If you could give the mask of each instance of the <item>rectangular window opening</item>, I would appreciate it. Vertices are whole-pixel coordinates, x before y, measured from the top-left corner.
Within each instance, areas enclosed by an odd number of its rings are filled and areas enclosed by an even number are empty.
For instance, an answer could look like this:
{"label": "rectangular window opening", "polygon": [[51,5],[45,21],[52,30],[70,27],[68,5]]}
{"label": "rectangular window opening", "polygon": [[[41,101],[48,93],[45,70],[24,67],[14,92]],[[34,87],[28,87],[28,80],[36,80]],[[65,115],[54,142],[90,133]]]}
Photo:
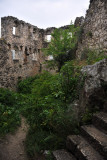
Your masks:
{"label": "rectangular window opening", "polygon": [[1,17],[0,19],[0,39],[1,37]]}
{"label": "rectangular window opening", "polygon": [[37,61],[37,54],[35,53],[32,54],[32,59],[33,61]]}
{"label": "rectangular window opening", "polygon": [[50,35],[46,35],[46,40],[47,42],[51,42],[51,40],[52,36]]}
{"label": "rectangular window opening", "polygon": [[13,27],[13,35],[17,34],[16,33],[16,27]]}
{"label": "rectangular window opening", "polygon": [[12,50],[12,57],[14,61],[16,58],[15,54],[15,50]]}

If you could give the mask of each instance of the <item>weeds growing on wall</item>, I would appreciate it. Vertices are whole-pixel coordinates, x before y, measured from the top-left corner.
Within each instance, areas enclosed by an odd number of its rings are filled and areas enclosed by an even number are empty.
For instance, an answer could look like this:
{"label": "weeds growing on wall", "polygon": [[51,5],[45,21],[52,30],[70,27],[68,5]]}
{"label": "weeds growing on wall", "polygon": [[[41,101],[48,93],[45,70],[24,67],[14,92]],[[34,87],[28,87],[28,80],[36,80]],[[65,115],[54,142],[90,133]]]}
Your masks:
{"label": "weeds growing on wall", "polygon": [[94,63],[99,61],[105,58],[107,58],[107,54],[106,56],[104,51],[102,51],[89,49],[85,48],[82,53],[81,58],[81,60],[85,60],[87,66],[88,65],[94,64]]}

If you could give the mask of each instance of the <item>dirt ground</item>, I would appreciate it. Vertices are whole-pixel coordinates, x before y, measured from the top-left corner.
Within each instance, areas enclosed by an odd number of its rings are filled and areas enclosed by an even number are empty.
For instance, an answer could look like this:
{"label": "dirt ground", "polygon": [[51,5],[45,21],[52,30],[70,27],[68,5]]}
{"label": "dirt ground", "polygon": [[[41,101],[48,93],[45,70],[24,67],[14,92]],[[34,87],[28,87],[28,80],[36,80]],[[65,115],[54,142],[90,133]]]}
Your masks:
{"label": "dirt ground", "polygon": [[5,138],[5,139],[0,140],[0,160],[28,160],[28,158],[25,151],[24,143],[28,129],[28,125],[27,125],[24,117],[21,117],[21,125],[14,134],[8,134]]}

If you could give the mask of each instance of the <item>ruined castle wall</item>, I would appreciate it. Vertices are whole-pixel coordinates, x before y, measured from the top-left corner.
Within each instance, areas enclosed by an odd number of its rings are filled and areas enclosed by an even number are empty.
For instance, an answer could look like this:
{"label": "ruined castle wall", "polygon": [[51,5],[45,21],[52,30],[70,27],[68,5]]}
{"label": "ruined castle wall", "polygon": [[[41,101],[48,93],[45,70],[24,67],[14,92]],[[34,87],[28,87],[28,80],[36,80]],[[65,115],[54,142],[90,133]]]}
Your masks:
{"label": "ruined castle wall", "polygon": [[[42,71],[45,67],[44,62],[49,59],[44,54],[41,49],[47,47],[49,43],[48,38],[47,40],[48,35],[50,37],[53,32],[56,28],[54,27],[48,28],[44,30],[18,19],[14,17],[9,16],[7,17],[3,17],[1,20],[1,37],[2,37],[0,41],[0,87],[5,87],[14,89],[16,86],[18,79],[26,78],[26,77],[34,75]],[[85,21],[83,17],[76,19],[78,20],[74,23],[78,26],[82,26],[82,30],[80,40],[78,44],[77,55],[78,58],[81,58],[81,55],[84,49],[87,48],[93,49],[104,50],[106,54],[107,52],[107,0],[90,0],[90,5],[85,18]],[[66,29],[69,28],[69,24],[68,26],[61,27],[62,29]]]}
{"label": "ruined castle wall", "polygon": [[[40,66],[34,63],[36,62],[32,62],[32,64],[22,64],[20,60],[19,59],[17,60],[18,59],[13,60],[12,57],[11,51],[9,47],[8,46],[8,45],[4,39],[2,40],[0,40],[0,87],[4,87],[14,89],[16,88],[17,82],[18,80],[32,75],[33,74],[38,72],[39,67]],[[33,68],[35,68],[34,72],[33,69]]]}
{"label": "ruined castle wall", "polygon": [[[30,24],[26,23],[23,21],[21,21],[14,17],[5,17],[1,19],[1,35],[2,37],[0,41],[0,49],[1,47],[0,54],[0,87],[3,87],[15,89],[18,79],[26,78],[26,77],[34,75],[42,71],[42,65],[45,60],[46,57],[43,54],[41,50],[41,48],[42,48],[48,44],[45,39],[46,34],[48,34],[46,30],[40,29]],[[51,30],[50,28],[50,32],[49,34],[51,34]]]}
{"label": "ruined castle wall", "polygon": [[[7,16],[9,17],[3,17],[1,20],[1,36],[0,45],[2,49],[0,51],[0,57],[1,55],[0,64],[0,87],[4,87],[14,89],[16,88],[16,85],[19,79],[22,79],[31,76],[33,76],[38,73],[45,69],[46,70],[47,70],[46,65],[43,63],[50,58],[45,56],[41,49],[47,47],[50,41],[48,38],[52,36],[51,35],[56,28],[54,27],[48,28],[44,30],[30,24],[11,16]],[[63,29],[70,27],[68,26],[63,26],[65,27],[60,27]],[[4,64],[3,66],[2,68],[2,64]]]}
{"label": "ruined castle wall", "polygon": [[79,42],[79,44],[77,52],[77,57],[79,57],[80,59],[82,51],[86,48],[101,50],[101,51],[104,50],[107,54],[107,0],[90,0],[90,5],[88,10],[87,11],[87,12],[83,26],[81,38],[81,42]]}

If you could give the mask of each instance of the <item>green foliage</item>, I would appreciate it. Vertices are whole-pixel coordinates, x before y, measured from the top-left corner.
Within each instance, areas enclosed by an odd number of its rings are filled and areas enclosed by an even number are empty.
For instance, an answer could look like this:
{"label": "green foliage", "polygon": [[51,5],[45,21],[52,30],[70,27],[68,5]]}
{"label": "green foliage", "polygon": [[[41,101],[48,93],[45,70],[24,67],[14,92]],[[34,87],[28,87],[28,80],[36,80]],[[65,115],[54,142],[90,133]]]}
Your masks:
{"label": "green foliage", "polygon": [[[28,153],[31,157],[33,156],[35,152],[39,152],[42,150],[48,150],[52,149],[63,148],[65,145],[65,140],[67,135],[73,133],[77,133],[78,124],[76,121],[71,108],[71,115],[68,114],[68,108],[67,103],[69,103],[69,101],[73,101],[76,97],[77,96],[73,96],[74,92],[73,90],[74,88],[76,93],[76,89],[77,77],[73,78],[71,75],[74,73],[72,64],[66,64],[66,68],[62,68],[61,72],[55,75],[50,74],[49,72],[45,72],[42,74],[34,78],[32,78],[31,93],[32,94],[27,95],[26,93],[26,99],[24,95],[21,101],[25,100],[25,104],[22,103],[22,112],[25,117],[26,117],[28,122],[30,126],[30,129],[28,134],[26,143],[27,147],[27,151]],[[72,78],[69,78],[69,84],[63,82],[68,80],[68,76]],[[68,88],[68,85],[72,86],[72,89]],[[20,83],[24,83],[20,81],[19,85],[20,87]],[[27,85],[23,87],[27,88]],[[30,80],[27,81],[31,81],[31,78]],[[23,89],[22,92],[23,94]]]}
{"label": "green foliage", "polygon": [[21,93],[26,94],[30,94],[31,93],[32,85],[33,80],[38,76],[34,77],[27,77],[29,78],[22,80],[24,81],[19,81],[18,84],[18,92]]}
{"label": "green foliage", "polygon": [[86,111],[83,115],[81,121],[82,124],[91,124],[92,123],[92,119],[93,113],[92,111],[89,111],[89,109],[86,109]]}
{"label": "green foliage", "polygon": [[[47,56],[52,55],[53,57],[54,65],[56,65],[57,66],[59,71],[60,71],[61,67],[65,64],[63,63],[71,59],[72,59],[72,55],[73,54],[74,54],[76,50],[77,45],[78,37],[79,28],[75,28],[74,25],[72,25],[68,28],[70,29],[57,29],[53,32],[52,37],[51,43],[49,44],[47,48],[43,49],[43,50]],[[70,53],[69,55],[69,51],[72,50],[72,53],[71,55]]]}
{"label": "green foliage", "polygon": [[107,54],[106,56],[104,52],[98,52],[93,50],[89,50],[87,60],[87,64],[93,64],[105,58],[107,58]]}
{"label": "green foliage", "polygon": [[82,43],[82,39],[84,31],[83,26],[81,26],[78,33],[78,41]]}
{"label": "green foliage", "polygon": [[82,114],[81,121],[82,125],[87,124],[91,124],[92,122],[92,120],[93,114],[98,112],[99,111],[99,107],[97,106],[92,107],[94,108],[86,108],[85,112]]}
{"label": "green foliage", "polygon": [[105,58],[107,58],[107,54],[106,56],[105,54],[102,50],[102,53],[101,51],[89,49],[85,48],[82,53],[81,60],[85,60],[86,62],[85,66],[86,64],[90,65],[95,63]]}
{"label": "green foliage", "polygon": [[68,99],[69,96],[70,100],[71,101],[72,101],[76,99],[78,99],[77,86],[80,76],[80,68],[81,67],[77,66],[74,67],[73,61],[69,61],[71,62],[66,62],[65,64],[61,69],[60,76],[60,80],[64,94],[65,94],[66,99]]}
{"label": "green foliage", "polygon": [[17,98],[15,95],[16,94],[11,91],[7,89],[0,88],[0,103],[4,105],[10,106],[14,105],[15,102]]}
{"label": "green foliage", "polygon": [[13,132],[17,127],[18,126],[20,125],[20,118],[19,114],[18,105],[16,104],[17,102],[17,98],[18,98],[17,94],[11,91],[10,91],[7,89],[0,88],[0,136],[4,136],[6,133]]}
{"label": "green foliage", "polygon": [[17,110],[13,107],[3,106],[5,105],[0,104],[0,136],[4,136],[6,133],[13,132],[16,128],[16,127],[20,125],[20,122],[19,111]]}

